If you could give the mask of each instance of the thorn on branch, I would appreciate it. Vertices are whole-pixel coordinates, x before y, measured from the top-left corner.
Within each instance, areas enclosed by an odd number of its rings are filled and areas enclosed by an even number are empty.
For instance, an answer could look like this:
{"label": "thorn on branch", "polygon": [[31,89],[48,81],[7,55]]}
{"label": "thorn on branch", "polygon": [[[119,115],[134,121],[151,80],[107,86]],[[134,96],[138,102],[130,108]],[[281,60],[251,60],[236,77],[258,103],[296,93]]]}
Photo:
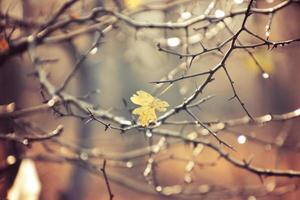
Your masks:
{"label": "thorn on branch", "polygon": [[158,49],[158,51],[162,51],[162,49],[160,43],[156,43],[158,44],[156,45]]}

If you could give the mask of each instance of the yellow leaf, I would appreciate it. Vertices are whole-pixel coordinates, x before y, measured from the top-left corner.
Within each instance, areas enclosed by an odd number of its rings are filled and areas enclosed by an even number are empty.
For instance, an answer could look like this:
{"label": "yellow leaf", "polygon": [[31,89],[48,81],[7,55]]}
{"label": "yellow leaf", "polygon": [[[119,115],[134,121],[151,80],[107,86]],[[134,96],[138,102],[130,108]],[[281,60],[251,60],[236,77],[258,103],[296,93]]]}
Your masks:
{"label": "yellow leaf", "polygon": [[138,105],[145,106],[149,105],[150,104],[155,100],[153,96],[146,92],[142,91],[137,91],[137,94],[135,94],[130,98],[132,102]]}
{"label": "yellow leaf", "polygon": [[142,0],[125,0],[125,4],[126,8],[130,9],[134,9],[140,5],[141,1]]}
{"label": "yellow leaf", "polygon": [[150,94],[144,91],[138,91],[129,99],[136,104],[141,106],[133,110],[132,114],[139,115],[138,121],[142,126],[146,126],[150,125],[148,124],[157,120],[156,112],[155,111],[157,110],[161,112],[164,112],[169,105],[167,102],[154,97]]}

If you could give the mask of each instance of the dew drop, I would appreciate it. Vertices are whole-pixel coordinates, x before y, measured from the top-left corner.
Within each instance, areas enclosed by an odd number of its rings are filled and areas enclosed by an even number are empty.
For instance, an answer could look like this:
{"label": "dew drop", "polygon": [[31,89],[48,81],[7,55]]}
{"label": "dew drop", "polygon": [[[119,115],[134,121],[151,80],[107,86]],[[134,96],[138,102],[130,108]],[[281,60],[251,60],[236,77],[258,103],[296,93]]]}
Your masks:
{"label": "dew drop", "polygon": [[98,47],[94,47],[90,52],[91,55],[95,55],[97,53],[98,49]]}
{"label": "dew drop", "polygon": [[29,144],[29,140],[27,139],[25,139],[21,142],[25,145],[28,145]]}
{"label": "dew drop", "polygon": [[215,17],[217,18],[221,18],[225,16],[225,15],[224,11],[223,11],[219,9],[218,8],[215,12]]}
{"label": "dew drop", "polygon": [[88,160],[88,154],[84,152],[80,153],[80,159],[86,161],[84,160]]}
{"label": "dew drop", "polygon": [[8,155],[10,156],[7,156],[6,161],[8,165],[13,165],[16,161],[16,157],[12,155]]}
{"label": "dew drop", "polygon": [[133,163],[131,161],[127,161],[129,162],[126,162],[126,167],[128,168],[132,168],[133,167]]}
{"label": "dew drop", "polygon": [[262,76],[264,79],[268,79],[269,78],[269,74],[265,72],[262,74]]}
{"label": "dew drop", "polygon": [[151,138],[153,135],[151,131],[149,130],[146,131],[146,136],[149,138]]}
{"label": "dew drop", "polygon": [[245,144],[247,140],[246,136],[244,135],[240,135],[239,137],[238,135],[237,142],[240,144]]}

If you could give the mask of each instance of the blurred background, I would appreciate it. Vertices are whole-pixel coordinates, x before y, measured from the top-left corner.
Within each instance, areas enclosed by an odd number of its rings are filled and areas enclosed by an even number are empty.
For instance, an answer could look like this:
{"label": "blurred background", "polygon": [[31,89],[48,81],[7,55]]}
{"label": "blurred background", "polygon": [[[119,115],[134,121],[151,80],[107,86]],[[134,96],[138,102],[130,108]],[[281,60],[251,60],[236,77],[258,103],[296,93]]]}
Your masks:
{"label": "blurred background", "polygon": [[[11,167],[1,169],[1,194],[5,195],[8,191],[18,193],[16,199],[73,199],[80,200],[109,199],[106,183],[100,170],[104,158],[96,159],[89,155],[109,154],[113,158],[144,149],[163,140],[164,146],[152,157],[151,153],[120,161],[108,158],[106,167],[114,199],[183,199],[187,198],[220,199],[297,199],[300,195],[298,190],[299,178],[279,177],[260,177],[243,169],[237,168],[223,159],[215,152],[205,147],[157,135],[152,135],[133,129],[124,133],[111,129],[105,130],[102,124],[95,121],[87,123],[82,119],[66,115],[61,117],[57,112],[46,110],[24,118],[39,125],[45,130],[52,130],[60,124],[64,125],[64,132],[58,137],[49,141],[36,142],[27,147],[10,141],[1,141],[1,161],[11,163]],[[244,15],[225,18],[226,27],[223,22],[213,23],[205,29],[198,30],[206,21],[189,26],[188,29],[167,29],[135,28],[123,22],[116,22],[109,31],[105,32],[98,45],[91,50],[65,89],[69,94],[83,99],[104,110],[131,120],[131,110],[136,107],[129,99],[136,91],[143,90],[168,102],[172,108],[184,101],[205,78],[201,76],[176,82],[172,84],[154,84],[149,82],[169,79],[209,70],[220,62],[229,45],[220,51],[204,54],[193,59],[174,55],[158,50],[157,44],[166,49],[184,54],[201,52],[203,47],[212,48],[230,38],[232,34],[228,29],[235,33],[240,28]],[[298,92],[300,47],[299,42],[289,45],[272,49],[264,46],[250,50],[255,60],[243,49],[236,49],[226,62],[227,69],[235,83],[237,92],[253,117],[269,114],[280,114],[296,110],[300,104],[300,93]],[[264,168],[299,170],[299,118],[262,124],[258,126],[245,125],[226,129],[219,133],[223,139],[234,147],[236,151],[225,149],[233,156],[241,160],[251,158],[253,165]],[[202,1],[184,0],[180,1],[158,0],[96,0],[92,1],[80,1],[65,12],[66,16],[76,19],[89,14],[94,7],[103,7],[120,12],[137,21],[153,23],[183,23],[206,13],[217,18],[246,8],[249,2],[244,0],[220,0]],[[33,76],[34,68],[29,55],[25,52],[0,63],[0,103],[4,110],[5,105],[14,102],[17,110],[38,105],[45,102],[38,79]],[[49,81],[56,86],[60,86],[73,69],[80,56],[84,55],[99,38],[99,32],[92,31],[64,40],[51,41],[51,38],[35,48],[36,55],[41,58],[56,60],[45,64]],[[234,93],[224,71],[220,70],[215,74],[214,79],[205,89],[201,97],[214,96],[192,111],[203,121],[223,121],[244,117],[246,113],[236,99],[229,100]],[[268,37],[270,41],[279,41],[299,38],[300,29],[298,20],[300,16],[299,3],[288,6],[272,15],[251,15],[246,24],[249,29],[264,38]],[[1,13],[7,13],[14,17],[38,23],[48,20],[65,2],[53,0],[42,1],[34,0],[2,0],[0,4]],[[49,155],[78,156],[83,161],[88,161],[98,168],[98,173],[77,162],[61,160],[53,162],[49,160],[38,159],[38,155]],[[206,134],[198,130],[202,127],[164,125],[171,130],[214,140]],[[90,21],[75,24],[55,32],[54,36],[64,34],[90,27],[97,22]],[[268,0],[258,0],[253,3],[259,8],[270,8],[286,1]],[[35,28],[17,29],[12,33],[12,38],[17,40],[34,32]],[[23,133],[8,120],[0,119],[1,132],[11,132],[12,126],[15,132]],[[244,45],[258,42],[247,34],[241,34],[239,40]],[[170,119],[179,121],[193,120],[183,111]],[[151,179],[147,174],[148,163],[154,157],[156,161],[155,170],[151,171]],[[19,182],[21,189],[16,186],[18,176],[25,180]],[[163,186],[166,196],[159,194]],[[22,161],[18,159],[18,155],[28,159]],[[77,149],[77,155],[69,149]],[[32,191],[34,196],[25,196]],[[1,27],[1,35],[6,30]],[[263,68],[263,74],[257,65]],[[187,188],[183,193],[181,187]],[[30,185],[27,191],[25,185]],[[173,194],[168,197],[168,191]]]}

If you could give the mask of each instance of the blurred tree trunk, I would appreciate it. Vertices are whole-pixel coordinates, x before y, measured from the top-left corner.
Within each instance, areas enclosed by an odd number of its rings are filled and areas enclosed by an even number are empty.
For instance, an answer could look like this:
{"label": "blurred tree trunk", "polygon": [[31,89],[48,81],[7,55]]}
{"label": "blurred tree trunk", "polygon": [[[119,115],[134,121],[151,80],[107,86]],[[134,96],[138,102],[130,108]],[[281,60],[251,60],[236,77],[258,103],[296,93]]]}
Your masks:
{"label": "blurred tree trunk", "polygon": [[[271,76],[270,80],[264,82],[262,93],[262,95],[269,94],[268,100],[269,102],[269,110],[273,113],[284,113],[299,108],[300,104],[300,95],[299,91],[300,79],[299,67],[300,57],[300,48],[298,44],[291,45],[278,49],[273,49],[273,59],[275,67],[274,71]],[[272,24],[271,35],[271,40],[275,41],[291,39],[299,37],[300,33],[299,18],[300,20],[300,6],[294,5],[283,10],[275,15],[274,20],[276,23]],[[300,168],[300,164],[295,161],[295,154],[287,151],[278,150],[277,155],[277,159],[280,164],[279,168],[285,168],[298,169]],[[283,138],[282,147],[287,146],[295,148],[298,146],[297,141],[299,141],[300,120],[296,119],[293,121],[291,130],[288,130],[287,137]],[[298,199],[300,192],[298,191],[288,194],[284,199]],[[277,136],[276,135],[280,130],[274,129],[274,141]],[[262,23],[260,27],[265,27]],[[294,180],[299,184],[299,180]],[[282,126],[284,126],[283,122]]]}
{"label": "blurred tree trunk", "polygon": [[[23,71],[24,63],[21,64],[19,58],[13,58],[6,61],[6,63],[0,63],[4,66],[0,70],[0,112],[6,112],[6,105],[12,102],[16,104],[16,108],[20,104],[22,104],[22,95],[21,93],[23,84],[20,75]],[[15,142],[9,141],[0,141],[0,160],[1,164],[0,173],[0,199],[6,199],[7,193],[9,189],[12,185],[19,168],[21,162],[18,158],[22,155],[23,147],[19,144]],[[5,134],[14,132],[12,121],[9,119],[0,119],[0,134]],[[28,1],[23,0],[23,17],[25,18],[29,12],[29,7]],[[12,155],[17,158],[17,161],[13,165],[7,166],[7,162],[6,160],[8,155]]]}
{"label": "blurred tree trunk", "polygon": [[[0,112],[6,112],[6,106],[4,105],[14,102],[18,105],[18,101],[21,101],[20,96],[21,84],[20,77],[18,77],[20,70],[17,69],[21,66],[17,61],[13,60],[9,60],[1,69],[0,76]],[[7,194],[8,190],[12,185],[19,168],[20,162],[21,161],[17,161],[14,165],[6,166],[7,162],[6,161],[7,156],[12,155],[18,158],[22,153],[22,147],[15,142],[9,141],[0,141],[0,160],[1,164],[0,169],[0,195],[1,193],[0,199],[6,199]],[[5,134],[14,132],[11,120],[9,119],[0,119],[0,134]]]}
{"label": "blurred tree trunk", "polygon": [[[79,166],[75,166],[73,169],[68,190],[63,194],[61,198],[69,200],[77,199],[78,200],[85,199],[85,195],[88,191],[89,184],[88,183],[86,170]],[[94,81],[91,77],[92,72],[89,70],[94,68],[89,65],[88,58],[82,63],[78,73],[80,78],[77,81],[79,86],[78,88],[78,92],[83,93],[90,91],[90,87],[95,85]],[[87,126],[83,123],[80,123],[77,128],[78,129],[77,134],[78,147],[89,148],[92,144],[92,134],[91,127]],[[70,42],[66,48],[73,60],[76,60],[81,55],[75,45]]]}

